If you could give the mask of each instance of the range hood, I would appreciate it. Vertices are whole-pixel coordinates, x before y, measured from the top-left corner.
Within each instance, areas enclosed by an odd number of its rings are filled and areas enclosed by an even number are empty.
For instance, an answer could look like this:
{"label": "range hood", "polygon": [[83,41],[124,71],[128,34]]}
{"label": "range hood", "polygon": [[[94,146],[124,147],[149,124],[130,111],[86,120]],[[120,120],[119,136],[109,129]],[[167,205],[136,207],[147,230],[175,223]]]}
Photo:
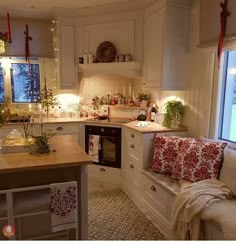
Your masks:
{"label": "range hood", "polygon": [[139,62],[114,62],[110,63],[103,63],[83,64],[79,64],[78,67],[78,72],[82,74],[82,78],[87,78],[91,77],[95,75],[104,74],[117,74],[132,78],[138,78],[142,77],[142,64]]}

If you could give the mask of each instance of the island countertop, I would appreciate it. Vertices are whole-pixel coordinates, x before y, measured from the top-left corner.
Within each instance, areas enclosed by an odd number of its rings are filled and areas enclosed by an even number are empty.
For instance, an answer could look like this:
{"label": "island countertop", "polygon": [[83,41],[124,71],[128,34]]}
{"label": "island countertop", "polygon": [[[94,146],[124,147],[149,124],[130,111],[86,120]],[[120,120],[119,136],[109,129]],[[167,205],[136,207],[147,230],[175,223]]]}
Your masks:
{"label": "island countertop", "polygon": [[91,158],[85,153],[78,143],[74,140],[72,136],[62,135],[64,136],[55,136],[50,139],[50,143],[54,145],[56,150],[55,152],[51,152],[48,154],[40,154],[34,155],[27,152],[21,153],[8,153],[6,154],[0,153],[0,173],[5,173],[21,171],[34,170],[55,168],[64,167],[82,166],[83,165],[91,164],[92,162]]}

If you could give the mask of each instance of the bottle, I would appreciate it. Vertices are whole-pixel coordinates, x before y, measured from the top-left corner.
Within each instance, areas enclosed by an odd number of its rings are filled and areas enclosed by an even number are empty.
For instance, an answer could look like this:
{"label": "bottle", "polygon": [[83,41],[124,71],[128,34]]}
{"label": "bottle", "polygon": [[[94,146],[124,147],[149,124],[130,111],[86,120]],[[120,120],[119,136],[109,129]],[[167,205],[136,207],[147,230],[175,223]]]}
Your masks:
{"label": "bottle", "polygon": [[83,56],[83,60],[84,64],[88,64],[88,56],[86,52]]}
{"label": "bottle", "polygon": [[88,56],[88,63],[91,64],[93,63],[93,54],[89,53]]}
{"label": "bottle", "polygon": [[155,104],[154,103],[151,109],[151,121],[154,122],[155,120],[156,115],[157,111]]}

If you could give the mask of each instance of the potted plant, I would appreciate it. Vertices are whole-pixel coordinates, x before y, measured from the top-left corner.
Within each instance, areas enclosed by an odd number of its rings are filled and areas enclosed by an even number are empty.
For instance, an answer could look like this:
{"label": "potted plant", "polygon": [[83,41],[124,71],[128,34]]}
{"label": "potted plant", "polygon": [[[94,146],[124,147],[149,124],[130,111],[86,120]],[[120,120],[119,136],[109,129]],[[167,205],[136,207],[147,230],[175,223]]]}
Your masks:
{"label": "potted plant", "polygon": [[164,115],[163,126],[170,128],[177,128],[181,123],[183,118],[184,112],[184,106],[182,102],[177,100],[169,100],[171,101],[167,101],[164,105],[165,113]]}
{"label": "potted plant", "polygon": [[150,94],[148,94],[143,92],[139,92],[138,95],[139,102],[141,102],[140,106],[143,107],[147,107],[150,100],[150,96],[151,98]]}

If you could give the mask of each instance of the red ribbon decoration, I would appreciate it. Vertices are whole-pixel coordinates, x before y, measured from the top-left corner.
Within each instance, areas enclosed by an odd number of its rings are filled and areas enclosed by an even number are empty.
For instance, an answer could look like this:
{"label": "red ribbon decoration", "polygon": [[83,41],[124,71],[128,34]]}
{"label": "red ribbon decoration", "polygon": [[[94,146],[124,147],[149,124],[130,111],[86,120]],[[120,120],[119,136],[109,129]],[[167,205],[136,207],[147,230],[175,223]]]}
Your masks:
{"label": "red ribbon decoration", "polygon": [[221,31],[220,33],[218,45],[218,66],[220,69],[220,61],[222,53],[224,43],[224,39],[226,31],[227,21],[227,17],[230,16],[230,13],[227,9],[228,0],[224,0],[224,2],[222,2],[221,1],[220,6],[222,10],[220,16]]}
{"label": "red ribbon decoration", "polygon": [[7,34],[8,40],[7,38],[8,43],[11,43],[12,42],[11,37],[11,32],[10,19],[9,12],[7,12],[7,26],[8,30]]}
{"label": "red ribbon decoration", "polygon": [[28,24],[26,24],[26,31],[24,32],[25,36],[25,60],[29,62],[30,58],[30,52],[29,43],[30,39],[32,42],[32,37],[29,36]]}
{"label": "red ribbon decoration", "polygon": [[25,37],[25,60],[28,61],[29,76],[31,76],[30,61],[30,52],[29,41],[32,41],[32,37],[29,36],[29,31],[28,24],[26,24],[26,31],[24,31]]}

